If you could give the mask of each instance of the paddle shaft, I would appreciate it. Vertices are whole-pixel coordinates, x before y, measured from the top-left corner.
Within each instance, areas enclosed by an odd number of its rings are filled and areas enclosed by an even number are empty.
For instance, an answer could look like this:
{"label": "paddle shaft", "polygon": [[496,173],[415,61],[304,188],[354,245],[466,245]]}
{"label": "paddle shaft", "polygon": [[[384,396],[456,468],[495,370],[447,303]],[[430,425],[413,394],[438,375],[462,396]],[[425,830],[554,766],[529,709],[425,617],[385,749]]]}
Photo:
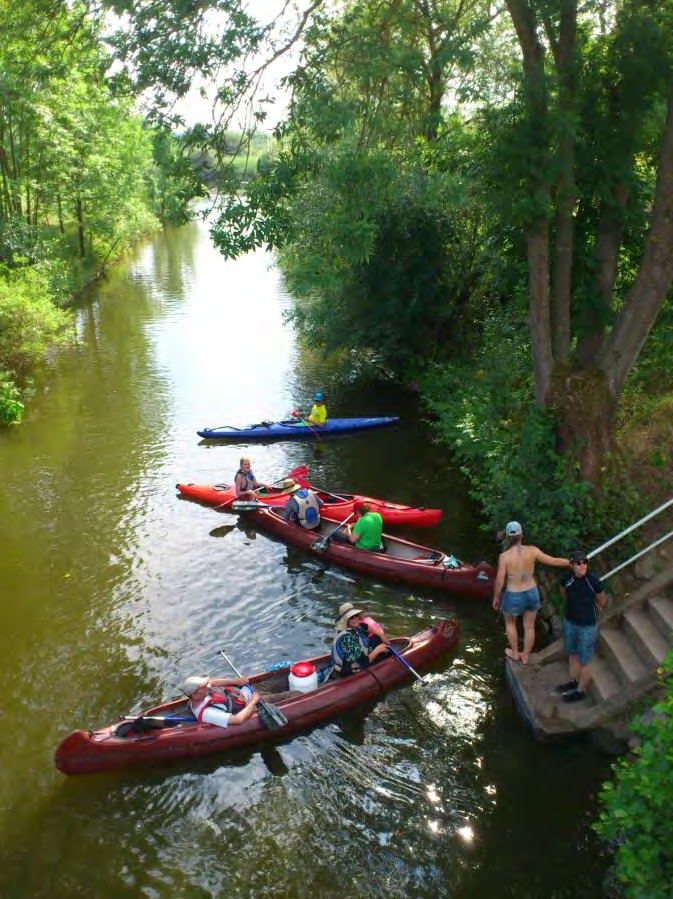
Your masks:
{"label": "paddle shaft", "polygon": [[160,716],[154,716],[142,715],[137,717],[131,716],[125,716],[123,720],[136,721],[150,720],[153,721],[176,722],[182,722],[197,723],[197,722],[195,717],[182,717]]}
{"label": "paddle shaft", "polygon": [[334,527],[334,529],[324,536],[316,541],[313,545],[314,550],[319,545],[325,549],[330,539],[339,529],[347,524],[347,522],[356,514],[353,510],[348,517]]}
{"label": "paddle shaft", "polygon": [[391,644],[387,644],[390,651],[405,667],[409,669],[412,674],[422,683],[425,685],[426,683],[425,679],[417,672]]}
{"label": "paddle shaft", "polygon": [[[278,479],[270,484],[265,486],[269,488],[281,483],[288,478],[292,478],[305,477],[308,473],[308,468],[304,465],[297,467],[289,472],[288,474],[283,477]],[[232,500],[228,500],[216,506],[215,508],[220,508],[231,505],[231,503],[236,499]],[[257,493],[258,490],[266,489],[265,487],[256,488],[253,492]]]}
{"label": "paddle shaft", "polygon": [[[257,703],[259,707],[265,711],[268,716],[274,720],[277,726],[282,726],[287,723],[287,720],[282,712],[274,705],[268,703],[260,698]],[[222,649],[218,650],[222,656],[234,671],[241,680],[244,677],[238,670]],[[250,683],[248,685],[254,690],[254,688]]]}
{"label": "paddle shaft", "polygon": [[302,417],[297,410],[294,410],[293,417],[295,416],[313,433],[314,433],[317,439],[320,440],[320,430],[318,427],[311,424]]}

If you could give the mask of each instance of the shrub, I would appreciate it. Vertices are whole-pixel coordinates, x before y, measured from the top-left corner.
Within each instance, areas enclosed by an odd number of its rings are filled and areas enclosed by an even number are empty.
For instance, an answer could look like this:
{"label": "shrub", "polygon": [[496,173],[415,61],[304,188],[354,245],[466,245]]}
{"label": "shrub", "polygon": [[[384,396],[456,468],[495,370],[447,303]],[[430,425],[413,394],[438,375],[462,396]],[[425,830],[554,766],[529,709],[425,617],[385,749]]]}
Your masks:
{"label": "shrub", "polygon": [[0,425],[8,425],[20,422],[23,414],[23,405],[19,399],[20,394],[18,389],[8,372],[0,371]]}
{"label": "shrub", "polygon": [[440,439],[450,445],[470,481],[471,491],[492,526],[501,529],[509,519],[521,520],[530,538],[557,554],[576,546],[587,523],[588,486],[578,482],[571,463],[555,451],[555,417],[537,408],[533,400],[530,366],[530,348],[525,329],[525,315],[518,316],[511,306],[506,310],[498,308],[487,318],[479,348],[465,354],[465,360],[431,366],[419,382],[424,400],[437,417],[436,428]]}
{"label": "shrub", "polygon": [[628,899],[669,899],[673,881],[673,651],[670,651],[659,670],[664,696],[653,708],[651,714],[638,718],[631,728],[640,738],[640,744],[629,758],[619,760],[614,767],[616,781],[604,784],[600,797],[602,810],[594,827],[603,838],[616,844],[616,872]]}

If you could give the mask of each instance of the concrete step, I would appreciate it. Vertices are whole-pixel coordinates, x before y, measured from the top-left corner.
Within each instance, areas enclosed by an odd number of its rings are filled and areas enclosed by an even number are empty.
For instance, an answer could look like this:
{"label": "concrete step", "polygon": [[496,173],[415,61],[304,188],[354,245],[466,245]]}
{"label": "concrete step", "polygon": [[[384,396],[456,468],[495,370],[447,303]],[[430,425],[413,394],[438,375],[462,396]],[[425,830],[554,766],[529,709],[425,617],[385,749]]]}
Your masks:
{"label": "concrete step", "polygon": [[620,683],[627,686],[643,677],[647,674],[648,668],[639,657],[625,632],[619,627],[609,624],[599,629],[598,645],[597,646],[599,654],[607,659]]}
{"label": "concrete step", "polygon": [[613,672],[609,663],[606,659],[598,655],[594,655],[591,661],[592,680],[589,686],[589,693],[594,702],[598,704],[606,700],[619,691],[620,687],[617,678]]}
{"label": "concrete step", "polygon": [[623,619],[623,628],[625,633],[629,638],[633,646],[646,666],[651,669],[659,666],[668,650],[667,642],[648,611],[645,607],[634,607],[625,613]]}
{"label": "concrete step", "polygon": [[655,623],[666,640],[669,646],[673,643],[673,601],[667,596],[657,596],[649,599],[647,605]]}

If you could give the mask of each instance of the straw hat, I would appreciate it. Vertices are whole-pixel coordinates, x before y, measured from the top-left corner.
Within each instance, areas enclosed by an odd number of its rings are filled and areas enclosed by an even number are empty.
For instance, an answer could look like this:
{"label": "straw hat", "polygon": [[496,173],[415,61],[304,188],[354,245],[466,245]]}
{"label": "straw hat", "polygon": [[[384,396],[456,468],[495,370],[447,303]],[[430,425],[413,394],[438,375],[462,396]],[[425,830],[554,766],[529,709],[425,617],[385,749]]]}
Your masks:
{"label": "straw hat", "polygon": [[364,614],[363,610],[356,607],[350,602],[346,602],[339,606],[339,613],[335,621],[335,628],[338,630],[345,630],[349,619],[355,616]]}

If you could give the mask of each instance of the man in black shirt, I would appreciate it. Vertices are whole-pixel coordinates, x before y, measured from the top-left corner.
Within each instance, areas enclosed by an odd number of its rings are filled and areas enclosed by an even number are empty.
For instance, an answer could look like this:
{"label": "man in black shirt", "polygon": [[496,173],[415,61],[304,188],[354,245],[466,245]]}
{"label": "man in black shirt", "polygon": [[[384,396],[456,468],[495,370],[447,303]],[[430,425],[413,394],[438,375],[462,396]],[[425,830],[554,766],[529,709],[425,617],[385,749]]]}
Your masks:
{"label": "man in black shirt", "polygon": [[565,600],[565,612],[563,622],[564,647],[569,657],[569,681],[556,687],[556,692],[560,694],[564,702],[572,703],[584,700],[591,678],[590,661],[593,653],[598,633],[597,620],[597,609],[601,610],[605,608],[607,601],[601,581],[593,575],[588,573],[588,555],[580,550],[570,554],[571,573],[564,575],[561,582],[561,593]]}

